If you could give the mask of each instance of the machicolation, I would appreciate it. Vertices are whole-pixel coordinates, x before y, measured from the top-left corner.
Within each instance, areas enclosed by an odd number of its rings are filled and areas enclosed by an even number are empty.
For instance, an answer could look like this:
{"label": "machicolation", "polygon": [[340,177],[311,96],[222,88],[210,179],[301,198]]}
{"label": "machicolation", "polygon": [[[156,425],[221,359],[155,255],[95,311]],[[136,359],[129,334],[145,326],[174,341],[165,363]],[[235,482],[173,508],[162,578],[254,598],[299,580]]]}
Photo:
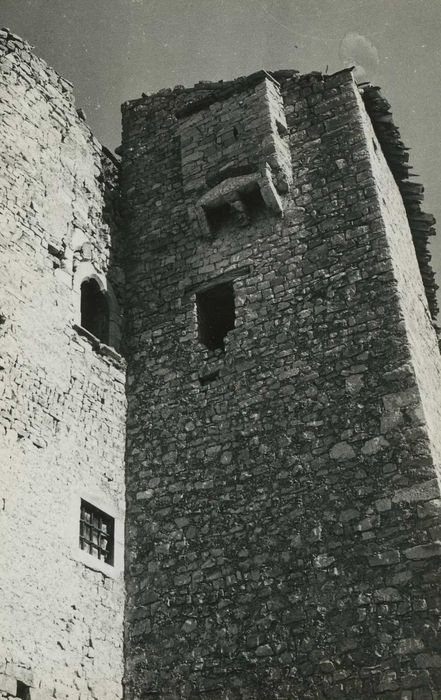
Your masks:
{"label": "machicolation", "polygon": [[116,158],[98,143],[74,104],[71,85],[32,52],[27,43],[7,30],[0,30],[1,178],[0,236],[1,596],[0,697],[10,700],[130,700],[200,698],[215,700],[441,700],[441,363],[436,331],[436,289],[427,243],[435,220],[421,209],[423,188],[409,179],[408,153],[393,122],[390,107],[376,86],[356,84],[350,69],[331,75],[263,71],[232,81],[169,89],[122,105],[123,139]]}

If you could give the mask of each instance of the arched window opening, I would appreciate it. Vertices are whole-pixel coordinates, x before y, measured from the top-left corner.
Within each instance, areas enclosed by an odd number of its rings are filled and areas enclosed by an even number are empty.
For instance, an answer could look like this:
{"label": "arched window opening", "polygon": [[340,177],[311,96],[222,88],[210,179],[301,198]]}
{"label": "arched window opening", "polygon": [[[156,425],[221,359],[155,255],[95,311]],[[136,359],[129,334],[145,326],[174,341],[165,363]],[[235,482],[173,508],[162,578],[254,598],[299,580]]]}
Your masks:
{"label": "arched window opening", "polygon": [[81,285],[81,326],[92,334],[104,343],[109,344],[109,307],[106,295],[100,288],[95,278],[84,281]]}

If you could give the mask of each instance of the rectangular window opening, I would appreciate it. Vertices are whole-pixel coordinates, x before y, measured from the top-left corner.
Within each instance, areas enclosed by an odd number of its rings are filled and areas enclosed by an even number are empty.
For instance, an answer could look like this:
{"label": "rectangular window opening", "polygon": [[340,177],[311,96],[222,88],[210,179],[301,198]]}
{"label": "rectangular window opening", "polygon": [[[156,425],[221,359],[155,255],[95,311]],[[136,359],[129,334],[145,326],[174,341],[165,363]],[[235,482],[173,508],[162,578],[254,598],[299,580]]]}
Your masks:
{"label": "rectangular window opening", "polygon": [[79,540],[80,548],[88,553],[92,556],[112,566],[114,563],[114,518],[110,516],[81,498],[80,527]]}
{"label": "rectangular window opening", "polygon": [[199,379],[201,386],[205,386],[215,381],[219,378],[219,374],[220,374],[219,370],[217,370],[213,372],[204,376],[199,377]]}
{"label": "rectangular window opening", "polygon": [[31,700],[30,689],[30,687],[23,682],[19,680],[17,682],[17,693],[16,697],[21,699],[22,700]]}
{"label": "rectangular window opening", "polygon": [[218,233],[221,229],[234,223],[235,219],[233,208],[227,203],[223,203],[216,205],[208,206],[204,208],[207,221],[209,228],[212,233]]}
{"label": "rectangular window opening", "polygon": [[240,192],[240,199],[245,209],[247,216],[251,222],[256,220],[266,213],[266,205],[261,193],[260,187],[257,185],[252,188]]}
{"label": "rectangular window opening", "polygon": [[197,293],[196,298],[199,338],[200,342],[210,350],[220,349],[225,352],[225,337],[230,330],[234,329],[235,323],[235,304],[233,282],[226,282],[212,287],[204,291]]}

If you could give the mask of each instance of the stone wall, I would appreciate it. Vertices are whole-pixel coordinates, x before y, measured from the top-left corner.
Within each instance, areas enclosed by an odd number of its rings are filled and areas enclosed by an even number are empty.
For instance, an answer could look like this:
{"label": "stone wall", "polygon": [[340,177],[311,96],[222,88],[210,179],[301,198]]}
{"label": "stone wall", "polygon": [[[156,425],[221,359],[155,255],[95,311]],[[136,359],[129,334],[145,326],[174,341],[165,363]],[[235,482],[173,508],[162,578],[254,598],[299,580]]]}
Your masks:
{"label": "stone wall", "polygon": [[[412,368],[416,378],[421,400],[421,416],[429,433],[434,465],[438,478],[441,479],[441,435],[439,429],[441,422],[441,368],[440,357],[428,303],[413,246],[409,245],[410,230],[402,200],[374,133],[369,120],[361,105],[361,112],[365,127],[367,150],[369,151],[373,174],[378,192],[378,199],[385,226],[386,235],[395,275],[400,306],[405,324],[411,359]],[[394,417],[399,421],[399,413]]]}
{"label": "stone wall", "polygon": [[[440,698],[437,612],[439,608],[439,494],[435,426],[439,357],[402,204],[349,71],[331,76],[278,73],[292,164],[292,180],[288,193],[274,183],[281,207],[259,206],[254,216],[246,218],[231,200],[213,202],[230,208],[216,230],[195,228],[187,202],[186,168],[192,157],[181,137],[192,118],[202,125],[217,109],[232,138],[244,104],[243,119],[260,121],[240,96],[255,90],[256,78],[223,85],[200,84],[193,91],[179,88],[129,103],[123,108],[122,185],[128,231],[127,294],[128,321],[127,530],[126,684],[128,698],[262,698],[422,700]],[[198,294],[218,283],[234,289],[235,321],[221,349],[206,348],[201,342]],[[202,176],[193,194],[196,205],[214,184]],[[227,187],[243,198],[243,180]],[[213,149],[228,148],[220,138]]]}
{"label": "stone wall", "polygon": [[[2,154],[0,160],[0,404],[0,542],[0,696],[39,699],[58,698],[110,700],[120,698],[123,660],[122,633],[124,594],[122,563],[124,500],[124,435],[125,427],[124,362],[113,349],[80,332],[80,285],[83,278],[95,278],[106,291],[111,304],[112,344],[118,344],[122,277],[118,260],[116,168],[74,108],[71,86],[31,52],[28,45],[7,31],[0,31],[0,85]],[[115,566],[106,565],[79,549],[79,522],[81,497],[116,518]]]}
{"label": "stone wall", "polygon": [[263,74],[256,85],[252,84],[240,93],[239,98],[236,94],[224,96],[222,100],[214,102],[205,109],[196,109],[198,104],[192,106],[192,113],[186,118],[181,118],[180,134],[182,171],[184,191],[192,194],[206,188],[207,182],[214,185],[234,173],[250,173],[263,167],[268,163],[280,180],[280,185],[284,184],[286,190],[286,180],[291,177],[291,165],[289,157],[289,149],[283,137],[286,130],[286,121],[281,98],[277,85],[268,74]]}
{"label": "stone wall", "polygon": [[[439,419],[441,384],[440,356],[426,297],[434,291],[425,249],[412,240],[401,196],[349,70],[331,76],[260,72],[231,82],[165,90],[123,106],[122,195],[125,236],[122,240],[118,162],[96,142],[73,103],[70,85],[31,52],[28,45],[6,30],[0,32],[2,143],[0,182],[0,462],[1,594],[0,697],[28,699],[118,700],[125,656],[126,700],[162,698],[262,699],[441,700],[439,639],[441,520]],[[115,555],[112,565],[89,555],[78,546],[81,498],[115,519]],[[81,283],[94,279],[109,305],[110,335],[105,343],[82,326]],[[127,489],[125,654],[123,650],[124,465]],[[126,445],[125,362],[119,353],[122,344],[128,360]],[[122,328],[122,307],[127,309],[127,326]]]}

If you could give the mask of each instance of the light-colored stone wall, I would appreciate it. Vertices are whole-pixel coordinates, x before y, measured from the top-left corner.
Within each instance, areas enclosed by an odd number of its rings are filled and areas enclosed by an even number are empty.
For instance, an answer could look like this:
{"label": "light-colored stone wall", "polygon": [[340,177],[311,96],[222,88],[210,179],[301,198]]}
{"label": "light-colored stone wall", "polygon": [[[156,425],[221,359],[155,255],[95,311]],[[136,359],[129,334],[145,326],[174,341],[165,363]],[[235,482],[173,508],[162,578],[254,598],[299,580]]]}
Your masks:
{"label": "light-colored stone wall", "polygon": [[[360,97],[360,113],[366,136],[366,146],[372,166],[372,171],[394,271],[399,301],[408,340],[412,361],[407,370],[415,373],[420,399],[422,403],[420,420],[427,426],[437,477],[441,479],[441,358],[436,334],[431,317],[405,209],[400,194]],[[403,418],[397,414],[395,418],[396,427]]]}
{"label": "light-colored stone wall", "polygon": [[[122,633],[124,594],[122,563],[124,503],[124,434],[125,430],[124,363],[121,358],[77,333],[73,326],[79,322],[80,278],[95,275],[108,288],[114,281],[113,323],[119,326],[118,281],[122,278],[115,260],[115,198],[112,192],[115,166],[109,162],[82,119],[76,113],[69,85],[30,52],[29,46],[6,32],[0,32],[0,84],[2,153],[0,159],[0,404],[0,602],[0,693],[15,697],[18,680],[31,687],[31,700],[58,698],[109,700],[120,698],[123,660]],[[116,563],[103,572],[91,556],[85,565],[79,546],[79,521],[81,497],[117,517]],[[103,168],[107,173],[108,185],[103,185]]]}

